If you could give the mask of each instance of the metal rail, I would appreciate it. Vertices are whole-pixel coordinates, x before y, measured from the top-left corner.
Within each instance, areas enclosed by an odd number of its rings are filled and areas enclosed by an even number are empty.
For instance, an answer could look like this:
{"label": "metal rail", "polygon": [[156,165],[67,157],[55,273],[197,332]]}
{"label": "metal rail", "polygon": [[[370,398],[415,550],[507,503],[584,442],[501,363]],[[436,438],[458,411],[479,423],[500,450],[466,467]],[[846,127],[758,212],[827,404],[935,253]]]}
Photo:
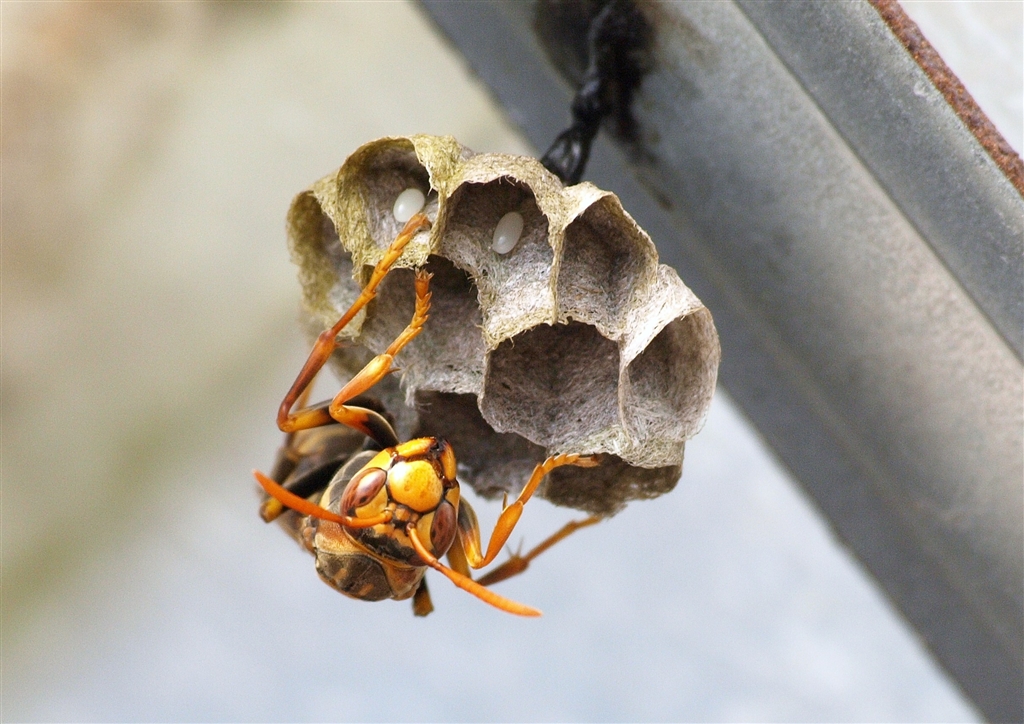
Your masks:
{"label": "metal rail", "polygon": [[[663,261],[675,266],[715,315],[724,351],[720,379],[831,523],[982,712],[992,720],[1024,721],[1024,390],[1022,386],[1024,201],[868,2],[839,3],[644,3],[654,33],[653,64],[633,105],[641,131],[640,146],[625,150],[599,138],[586,178],[615,192],[656,241]],[[538,148],[544,148],[565,127],[573,88],[564,76],[578,38],[553,36],[538,18],[544,2],[457,3],[423,0],[423,5]]]}

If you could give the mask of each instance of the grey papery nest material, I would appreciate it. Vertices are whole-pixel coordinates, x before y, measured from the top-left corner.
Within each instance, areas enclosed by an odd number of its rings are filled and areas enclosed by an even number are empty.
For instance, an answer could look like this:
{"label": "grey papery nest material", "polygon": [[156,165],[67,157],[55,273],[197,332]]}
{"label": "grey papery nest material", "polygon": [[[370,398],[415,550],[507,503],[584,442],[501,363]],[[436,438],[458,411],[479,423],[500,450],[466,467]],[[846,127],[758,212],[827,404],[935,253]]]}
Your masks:
{"label": "grey papery nest material", "polygon": [[[715,386],[720,349],[711,314],[670,268],[660,264],[651,239],[622,208],[617,197],[588,183],[565,187],[534,158],[499,154],[475,154],[450,137],[416,136],[378,139],[357,149],[337,172],[318,181],[294,200],[288,218],[290,244],[315,334],[332,325],[357,296],[375,264],[402,228],[392,212],[397,195],[414,186],[427,195],[424,210],[433,225],[417,235],[381,286],[376,300],[341,333],[346,343],[331,361],[345,380],[375,354],[381,353],[413,316],[414,293],[412,268],[424,266],[433,273],[431,314],[424,330],[396,359],[402,374],[391,376],[372,390],[393,413],[400,437],[437,436],[451,441],[459,460],[459,479],[486,497],[518,492],[535,463],[554,453],[606,454],[598,468],[562,467],[551,474],[538,493],[554,503],[608,516],[630,500],[655,497],[672,489],[680,476],[685,442],[702,427]],[[491,249],[496,224],[510,210],[521,214],[525,224],[518,245],[505,255]]]}

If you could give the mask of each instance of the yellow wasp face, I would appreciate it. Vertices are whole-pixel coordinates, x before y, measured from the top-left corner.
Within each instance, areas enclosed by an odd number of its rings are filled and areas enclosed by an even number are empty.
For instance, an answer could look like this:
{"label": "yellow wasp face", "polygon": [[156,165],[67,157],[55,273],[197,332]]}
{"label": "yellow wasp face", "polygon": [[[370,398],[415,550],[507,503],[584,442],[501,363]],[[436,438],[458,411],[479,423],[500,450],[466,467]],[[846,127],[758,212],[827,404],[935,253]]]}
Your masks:
{"label": "yellow wasp face", "polygon": [[436,558],[446,554],[456,537],[459,497],[455,457],[448,442],[422,437],[379,452],[347,481],[340,474],[325,490],[320,503],[326,510],[357,519],[373,519],[390,512],[390,520],[365,528],[348,528],[332,521],[307,519],[308,533],[317,561],[317,570],[328,584],[347,595],[366,600],[409,597],[413,594],[425,570],[422,560],[412,546],[407,531],[411,526]]}

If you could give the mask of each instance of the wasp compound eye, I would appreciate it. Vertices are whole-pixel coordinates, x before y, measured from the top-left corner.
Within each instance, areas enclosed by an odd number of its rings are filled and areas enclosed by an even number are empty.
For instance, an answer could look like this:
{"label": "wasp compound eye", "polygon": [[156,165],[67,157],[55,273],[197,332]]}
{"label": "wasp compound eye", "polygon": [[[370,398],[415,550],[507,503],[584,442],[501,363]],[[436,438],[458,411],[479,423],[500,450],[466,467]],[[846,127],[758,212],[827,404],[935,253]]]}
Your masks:
{"label": "wasp compound eye", "polygon": [[383,491],[387,476],[386,472],[378,468],[367,468],[356,474],[347,485],[342,500],[342,511],[348,515],[356,515],[358,510],[370,504]]}
{"label": "wasp compound eye", "polygon": [[430,539],[435,555],[443,555],[451,546],[456,535],[457,517],[454,507],[448,502],[444,500],[435,512],[430,531]]}

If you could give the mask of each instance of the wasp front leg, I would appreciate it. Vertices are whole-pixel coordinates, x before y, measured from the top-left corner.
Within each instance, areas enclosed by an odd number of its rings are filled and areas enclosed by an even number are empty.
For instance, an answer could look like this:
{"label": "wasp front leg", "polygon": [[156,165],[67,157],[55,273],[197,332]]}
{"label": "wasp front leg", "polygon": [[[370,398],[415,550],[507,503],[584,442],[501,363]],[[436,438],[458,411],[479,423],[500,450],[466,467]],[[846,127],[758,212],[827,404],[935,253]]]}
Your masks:
{"label": "wasp front leg", "polygon": [[[377,440],[369,423],[374,421],[365,408],[345,405],[374,386],[392,371],[395,356],[420,333],[428,317],[431,295],[429,289],[430,273],[420,269],[415,272],[415,311],[409,324],[382,354],[378,355],[371,360],[351,379],[342,388],[330,404],[328,411],[331,419],[364,432]],[[391,447],[398,444],[397,438],[393,441],[382,446]]]}
{"label": "wasp front leg", "polygon": [[[365,443],[365,438],[358,431],[335,423],[319,427],[287,433],[283,444],[279,450],[269,477],[288,491],[302,497],[308,498],[325,489],[333,476]],[[268,523],[278,519],[286,510],[282,503],[274,497],[266,495],[260,509],[260,516]],[[370,397],[359,397],[352,401],[360,407],[370,409],[383,416],[387,414],[378,400]],[[295,516],[291,515],[281,522],[292,536],[298,538]],[[395,436],[386,418],[385,424],[374,440],[389,434]],[[304,408],[311,386],[307,387],[298,399],[298,405]],[[326,407],[330,401],[317,404],[313,407]]]}
{"label": "wasp front leg", "polygon": [[[352,319],[376,296],[377,288],[417,232],[429,225],[429,220],[421,213],[411,218],[375,267],[370,279],[356,300],[334,326],[320,334],[305,364],[279,407],[277,422],[281,431],[288,432],[326,425],[336,421],[346,424],[375,439],[380,435],[387,438],[385,428],[391,428],[380,415],[368,410],[355,414],[342,415],[345,419],[332,418],[332,408],[321,405],[302,408],[292,413],[292,409],[337,347],[337,337]],[[390,364],[386,369],[375,359],[361,372],[343,390],[347,395],[340,405],[368,389],[390,371]],[[386,448],[398,441],[378,440]],[[418,293],[417,310],[421,306]]]}
{"label": "wasp front leg", "polygon": [[521,555],[517,552],[512,554],[509,559],[477,580],[481,585],[489,586],[512,577],[521,573],[527,569],[531,561],[550,548],[576,531],[600,522],[604,519],[598,516],[591,516],[582,520],[571,521],[525,554]]}
{"label": "wasp front leg", "polygon": [[459,507],[458,526],[459,539],[468,565],[476,570],[492,562],[504,546],[519,520],[526,502],[530,499],[545,476],[554,469],[567,465],[573,465],[581,467],[592,467],[598,465],[598,460],[594,457],[571,454],[563,454],[550,457],[536,466],[516,501],[504,508],[496,523],[488,544],[486,554],[482,554],[479,525],[471,507],[463,504]]}

